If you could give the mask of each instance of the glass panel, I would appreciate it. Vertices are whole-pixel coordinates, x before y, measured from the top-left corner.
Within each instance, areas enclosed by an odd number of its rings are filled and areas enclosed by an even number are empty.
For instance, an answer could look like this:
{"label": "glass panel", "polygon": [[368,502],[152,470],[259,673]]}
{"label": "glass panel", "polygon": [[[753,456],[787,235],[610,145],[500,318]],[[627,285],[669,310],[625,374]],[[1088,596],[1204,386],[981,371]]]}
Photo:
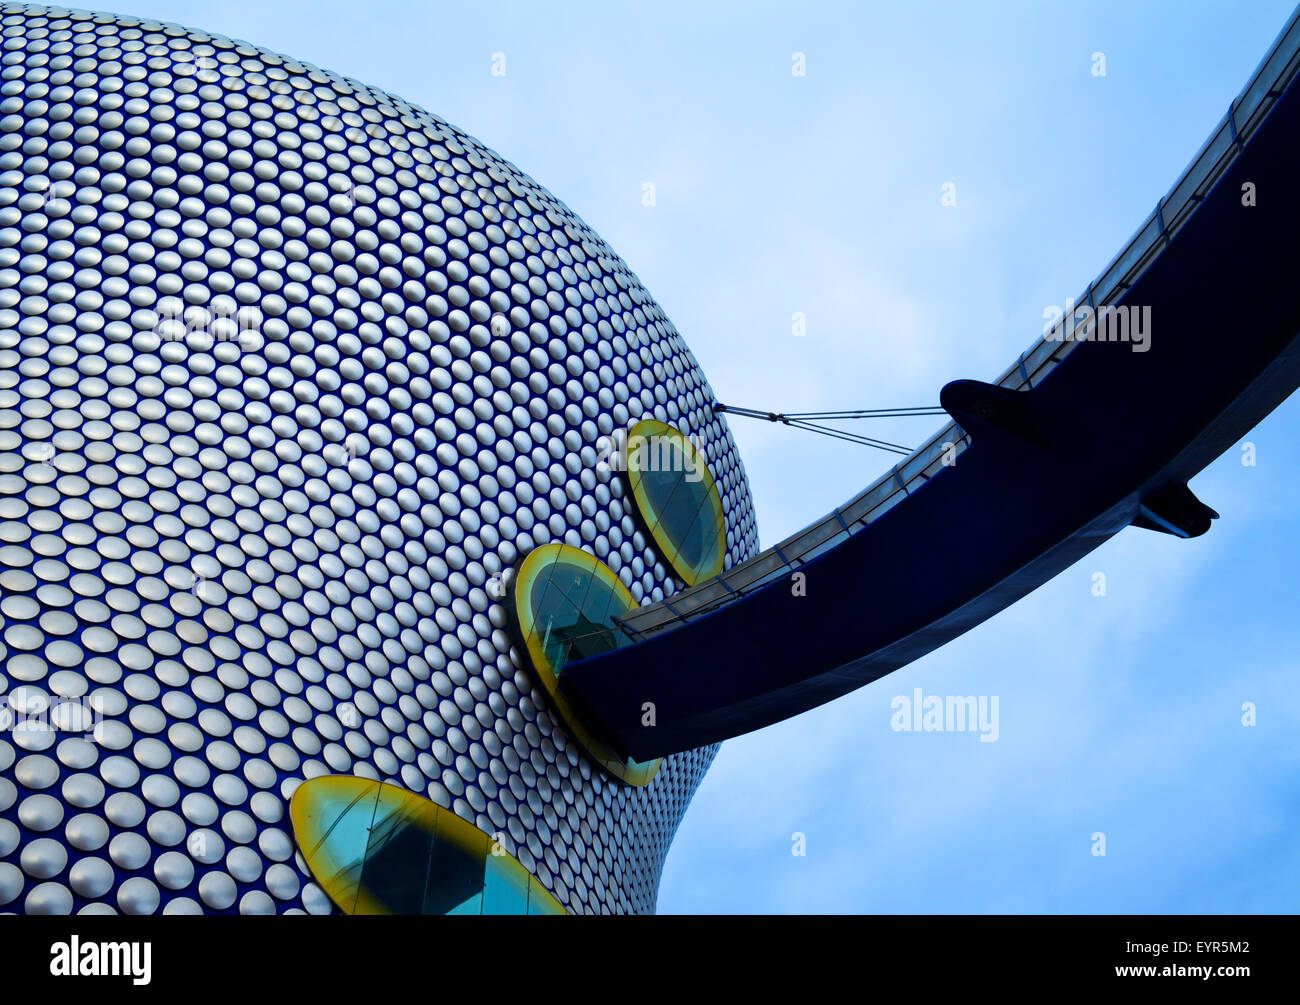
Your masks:
{"label": "glass panel", "polygon": [[529,874],[518,862],[508,855],[495,855],[489,852],[486,862],[485,886],[482,899],[482,913],[492,915],[521,915],[529,913]]}
{"label": "glass panel", "polygon": [[1197,194],[1203,196],[1208,192],[1231,159],[1230,155],[1233,149],[1231,128],[1225,117],[1222,125],[1208,146],[1200,162],[1205,165],[1202,182],[1197,189]]}
{"label": "glass panel", "polygon": [[787,568],[785,562],[772,549],[731,570],[723,578],[730,587],[737,592],[742,592],[762,579],[774,573],[783,573]]}
{"label": "glass panel", "polygon": [[1018,390],[1023,385],[1024,381],[1020,371],[1019,363],[1018,361],[1010,366],[994,383],[998,386],[1005,387],[1014,390]]}
{"label": "glass panel", "polygon": [[381,800],[377,803],[366,850],[360,885],[383,909],[383,913],[402,914],[424,914],[425,879],[431,856],[436,852],[430,819],[422,819],[421,803],[428,803],[418,797],[405,794]]}
{"label": "glass panel", "polygon": [[869,523],[877,519],[904,499],[906,494],[900,489],[899,489],[886,498],[867,513],[866,518]]}
{"label": "glass panel", "polygon": [[738,592],[752,592],[777,580],[783,579],[791,574],[791,568],[785,565],[781,565],[776,568],[761,575],[755,575],[742,584],[731,583]]}
{"label": "glass panel", "polygon": [[876,506],[892,492],[898,490],[891,473],[886,479],[879,480],[866,491],[855,498],[841,508],[841,514],[846,524],[851,526],[863,519],[868,512]]}
{"label": "glass panel", "polygon": [[361,880],[371,825],[379,793],[379,785],[373,782],[341,789],[333,786],[315,786],[309,781],[298,788],[290,804],[293,826],[304,855],[322,888],[345,913],[356,913],[361,889]]}
{"label": "glass panel", "polygon": [[1237,112],[1238,129],[1246,136],[1263,116],[1254,113],[1266,110],[1268,103],[1264,96],[1288,76],[1289,64],[1296,55],[1297,46],[1300,42],[1300,23],[1294,20],[1259,70],[1256,77],[1241,96]]}
{"label": "glass panel", "polygon": [[1154,231],[1150,229],[1155,220],[1154,211],[1145,221],[1128,244],[1107,269],[1102,279],[1097,282],[1094,295],[1098,304],[1111,298],[1112,291],[1116,290],[1147,250],[1153,237],[1160,230],[1157,224]]}
{"label": "glass panel", "polygon": [[671,597],[672,606],[684,614],[698,610],[720,600],[724,600],[732,595],[724,585],[715,580],[710,580],[698,587],[693,588]]}
{"label": "glass panel", "polygon": [[811,552],[826,550],[819,547],[828,540],[838,537],[847,537],[838,519],[832,515],[822,521],[800,532],[779,545],[780,551],[792,560],[799,559],[806,559]]}
{"label": "glass panel", "polygon": [[289,804],[294,836],[313,876],[340,908],[347,914],[486,914],[565,913],[563,906],[512,856],[500,849],[494,856],[490,837],[453,813],[399,787],[350,776],[317,777],[300,784]]}
{"label": "glass panel", "polygon": [[1190,217],[1196,206],[1195,202],[1190,202],[1178,207],[1167,203],[1164,212],[1167,231],[1171,239],[1175,236]]}
{"label": "glass panel", "polygon": [[1159,251],[1163,250],[1164,242],[1162,220],[1154,213],[1148,222],[1138,234],[1131,248],[1132,254],[1125,259],[1129,264],[1129,273],[1124,277],[1127,284],[1132,285],[1141,273]]}
{"label": "glass panel", "polygon": [[528,902],[528,915],[561,915],[566,913],[560,904],[541,884],[536,878],[530,876],[528,884],[529,897]]}
{"label": "glass panel", "polygon": [[1064,348],[1064,343],[1044,340],[1037,343],[1026,356],[1025,366],[1030,375],[1031,383],[1035,385],[1050,371],[1050,360],[1057,348]]}
{"label": "glass panel", "polygon": [[683,433],[659,421],[647,419],[637,423],[627,433],[626,472],[635,508],[667,562],[689,586],[707,580],[722,571],[725,555],[725,521],[720,495],[702,453]]}
{"label": "glass panel", "polygon": [[835,534],[821,541],[801,554],[800,561],[806,563],[831,550],[850,537],[849,533],[840,527],[837,520],[834,524]]}
{"label": "glass panel", "polygon": [[484,914],[483,893],[489,837],[447,810],[439,810],[436,822],[436,839],[431,844],[431,853],[423,886],[423,914]]}
{"label": "glass panel", "polygon": [[638,633],[644,633],[654,627],[674,621],[676,617],[666,608],[656,605],[635,610],[622,617],[622,621],[629,629]]}
{"label": "glass panel", "polygon": [[[567,662],[608,651],[628,641],[613,623],[613,616],[627,613],[633,603],[630,595],[609,569],[592,556],[576,548],[559,552],[534,575],[529,577],[530,617],[537,640],[549,666],[558,678]],[[607,575],[597,574],[598,564]]]}
{"label": "glass panel", "polygon": [[[1196,193],[1208,174],[1214,158],[1208,158],[1203,155],[1213,141],[1211,136],[1191,165],[1168,195],[1166,202],[1166,207],[1172,207],[1176,214],[1183,206],[1193,202],[1192,195]],[[1220,126],[1224,125],[1222,120]]]}
{"label": "glass panel", "polygon": [[640,763],[622,757],[586,723],[559,688],[559,682],[568,663],[600,654],[631,643],[632,637],[614,620],[633,614],[638,608],[629,590],[609,567],[590,554],[568,545],[553,543],[532,550],[518,567],[509,599],[515,625],[535,678],[549,696],[557,715],[588,754],[617,778],[634,785],[646,785],[658,771],[660,760]]}
{"label": "glass panel", "polygon": [[900,473],[904,479],[908,483],[909,489],[914,488],[911,481],[921,474],[932,462],[943,454],[945,449],[944,442],[954,442],[957,438],[954,425],[950,424],[932,439],[918,449],[904,465]]}

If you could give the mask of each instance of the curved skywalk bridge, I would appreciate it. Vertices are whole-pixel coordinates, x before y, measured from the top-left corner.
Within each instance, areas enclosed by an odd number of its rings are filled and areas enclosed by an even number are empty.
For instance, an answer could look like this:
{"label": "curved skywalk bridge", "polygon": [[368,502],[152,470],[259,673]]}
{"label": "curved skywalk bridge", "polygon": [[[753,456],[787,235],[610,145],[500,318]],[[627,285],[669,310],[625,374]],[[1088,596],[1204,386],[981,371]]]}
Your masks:
{"label": "curved skywalk bridge", "polygon": [[[1196,157],[1119,254],[1075,301],[1090,307],[1150,307],[1154,325],[1149,352],[1120,341],[1074,340],[1074,327],[1040,338],[992,384],[957,380],[940,397],[953,420],[867,489],[807,528],[737,567],[619,620],[619,648],[565,665],[562,687],[617,747],[640,761],[735,736],[812,708],[911,662],[1000,611],[1130,524],[1187,537],[1203,534],[1216,514],[1192,495],[1186,483],[1300,385],[1299,199],[1293,182],[1300,174],[1300,15],[1298,9]],[[656,726],[641,725],[645,702],[655,704]],[[1246,182],[1259,194],[1257,207],[1241,197]],[[804,573],[805,597],[790,588],[798,572]]]}

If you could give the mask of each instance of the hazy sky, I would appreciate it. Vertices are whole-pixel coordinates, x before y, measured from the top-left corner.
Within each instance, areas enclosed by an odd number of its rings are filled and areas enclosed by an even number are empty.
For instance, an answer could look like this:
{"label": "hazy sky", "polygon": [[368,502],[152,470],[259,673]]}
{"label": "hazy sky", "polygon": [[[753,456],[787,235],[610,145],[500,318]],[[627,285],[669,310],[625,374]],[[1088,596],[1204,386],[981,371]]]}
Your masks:
{"label": "hazy sky", "polygon": [[[1164,194],[1236,95],[1292,9],[1284,0],[1229,2],[757,4],[185,2],[124,0],[111,8],[242,38],[389,90],[461,126],[552,190],[619,251],[683,333],[722,402],[789,411],[932,404],[951,378],[994,379],[1040,332],[1043,309],[1085,289]],[[1192,483],[1194,491],[1224,517],[1194,542],[1131,529],[998,617],[902,671],[818,710],[725,744],[688,812],[667,862],[659,905],[661,912],[777,911],[1294,912],[1300,902],[1300,697],[1300,588],[1300,402],[1290,400],[1253,433],[1255,467],[1235,447]],[[732,425],[753,487],[763,544],[771,545],[853,495],[889,466],[885,454],[739,418]],[[999,734],[894,732],[890,701],[917,688],[926,694],[998,697]],[[869,427],[885,438],[915,445],[942,423],[919,418]],[[1242,703],[1256,703],[1257,726],[1242,726]],[[807,316],[807,337],[791,335],[793,313]],[[1106,597],[1092,595],[1093,573],[1106,573]],[[804,53],[806,77],[791,74],[793,53]],[[946,182],[955,185],[956,206],[940,205]],[[655,184],[656,205],[642,205],[643,183]],[[791,855],[795,832],[805,835],[806,856]],[[1105,53],[1106,76],[1092,75],[1095,52]],[[494,53],[504,53],[506,76],[492,76]],[[1093,855],[1095,832],[1105,833],[1106,856]]]}

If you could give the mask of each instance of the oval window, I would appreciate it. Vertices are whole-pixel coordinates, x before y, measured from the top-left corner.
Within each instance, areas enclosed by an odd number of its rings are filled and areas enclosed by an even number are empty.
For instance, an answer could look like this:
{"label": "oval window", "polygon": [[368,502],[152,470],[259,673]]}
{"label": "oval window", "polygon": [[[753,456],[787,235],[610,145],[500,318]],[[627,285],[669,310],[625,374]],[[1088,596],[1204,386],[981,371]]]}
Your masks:
{"label": "oval window", "polygon": [[726,544],[726,527],[721,497],[701,450],[679,430],[657,420],[645,419],[628,429],[621,459],[638,513],[657,546],[675,572],[689,587],[719,574],[723,569]]}
{"label": "oval window", "polygon": [[534,548],[519,566],[509,593],[512,616],[536,677],[548,695],[560,719],[591,758],[616,777],[637,787],[651,782],[662,761],[637,762],[621,756],[588,726],[558,687],[565,664],[631,643],[615,619],[638,607],[629,590],[609,567],[588,552],[557,542]]}
{"label": "oval window", "polygon": [[446,809],[397,786],[352,776],[328,775],[307,780],[298,787],[290,802],[290,816],[295,839],[316,881],[343,913],[359,915],[395,914],[430,915],[459,914],[501,915],[566,914],[565,909],[517,859],[498,848],[494,854],[491,837]]}

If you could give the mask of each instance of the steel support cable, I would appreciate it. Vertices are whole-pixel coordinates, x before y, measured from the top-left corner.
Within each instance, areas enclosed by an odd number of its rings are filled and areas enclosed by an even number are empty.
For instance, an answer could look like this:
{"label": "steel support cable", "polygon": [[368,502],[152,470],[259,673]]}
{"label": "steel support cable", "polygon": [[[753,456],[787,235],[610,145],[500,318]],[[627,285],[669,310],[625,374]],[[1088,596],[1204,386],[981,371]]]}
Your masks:
{"label": "steel support cable", "polygon": [[779,421],[789,418],[794,419],[832,419],[883,418],[942,415],[946,413],[941,406],[918,406],[884,409],[860,409],[836,411],[801,412],[780,413],[725,405],[717,402],[713,407],[716,412],[723,412]]}
{"label": "steel support cable", "polygon": [[824,412],[776,413],[715,403],[714,411],[773,422],[906,456],[912,452],[908,447],[811,421],[815,419],[825,420],[871,418],[896,418],[918,416],[945,415],[945,411],[941,407],[924,406],[890,409],[853,410]]}

